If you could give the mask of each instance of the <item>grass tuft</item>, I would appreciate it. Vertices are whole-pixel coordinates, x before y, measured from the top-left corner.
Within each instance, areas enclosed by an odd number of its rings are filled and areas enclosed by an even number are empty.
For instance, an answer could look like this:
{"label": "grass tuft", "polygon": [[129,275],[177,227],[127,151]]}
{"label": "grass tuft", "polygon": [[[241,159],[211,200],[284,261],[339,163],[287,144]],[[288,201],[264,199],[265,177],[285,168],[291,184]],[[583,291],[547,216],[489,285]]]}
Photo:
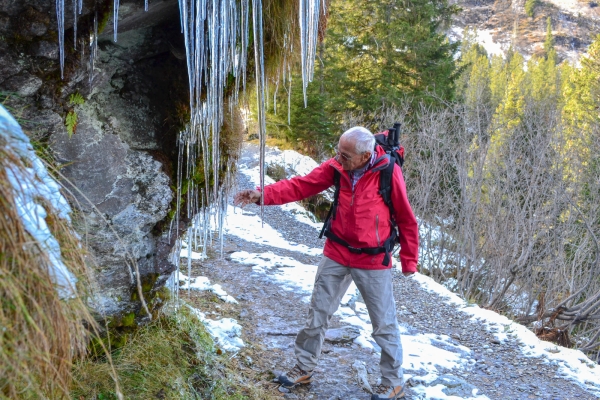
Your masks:
{"label": "grass tuft", "polygon": [[[251,394],[257,390],[237,386],[235,375],[226,365],[228,359],[218,355],[212,340],[201,322],[184,305],[177,310],[171,305],[164,307],[159,316],[153,321],[137,330],[128,337],[126,345],[112,352],[112,360],[124,397],[128,399],[211,399],[228,400],[253,398],[258,399],[265,399],[264,394]],[[74,385],[72,393],[75,398],[116,399],[111,375],[111,366],[103,357],[94,359],[90,358],[78,362],[74,368]]]}
{"label": "grass tuft", "polygon": [[[56,216],[50,206],[41,202],[48,213],[45,221],[51,233],[61,246],[61,257],[64,264],[78,279],[76,298],[62,299],[52,281],[49,271],[50,262],[46,253],[26,230],[19,215],[15,200],[15,190],[9,182],[7,172],[11,171],[16,176],[25,176],[26,162],[12,152],[0,136],[0,303],[0,398],[36,399],[41,398],[62,399],[70,396],[72,362],[85,354],[87,342],[96,326],[86,304],[87,288],[91,287],[89,271],[84,260],[85,254],[76,235],[72,230],[69,222]],[[36,182],[18,182],[24,187],[37,184]]]}

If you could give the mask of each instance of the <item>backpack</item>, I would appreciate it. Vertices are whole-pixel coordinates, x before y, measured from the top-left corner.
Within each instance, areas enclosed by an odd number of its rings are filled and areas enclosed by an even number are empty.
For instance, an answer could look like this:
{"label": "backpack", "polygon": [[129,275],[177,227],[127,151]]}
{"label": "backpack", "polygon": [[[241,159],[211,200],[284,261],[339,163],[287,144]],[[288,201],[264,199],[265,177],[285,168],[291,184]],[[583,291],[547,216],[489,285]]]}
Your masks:
{"label": "backpack", "polygon": [[391,129],[375,134],[375,146],[380,145],[390,157],[390,163],[384,170],[380,171],[380,185],[379,192],[390,211],[390,218],[392,222],[392,230],[390,236],[381,247],[356,248],[351,246],[345,241],[330,231],[331,219],[335,220],[340,188],[340,179],[341,175],[337,169],[334,170],[334,187],[335,185],[334,199],[323,225],[319,238],[326,237],[331,240],[348,248],[350,252],[357,254],[374,254],[386,253],[382,264],[388,267],[394,246],[398,241],[398,232],[394,217],[395,213],[391,199],[391,185],[394,166],[396,164],[402,167],[404,163],[404,148],[399,144],[400,124],[396,122]]}

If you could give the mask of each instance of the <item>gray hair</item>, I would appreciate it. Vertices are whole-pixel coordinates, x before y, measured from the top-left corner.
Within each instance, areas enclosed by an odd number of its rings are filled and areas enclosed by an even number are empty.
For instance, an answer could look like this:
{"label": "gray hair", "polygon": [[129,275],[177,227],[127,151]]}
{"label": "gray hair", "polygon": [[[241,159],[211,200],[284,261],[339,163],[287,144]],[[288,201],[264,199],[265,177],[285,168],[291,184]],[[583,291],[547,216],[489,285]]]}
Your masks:
{"label": "gray hair", "polygon": [[375,144],[375,139],[373,134],[367,129],[363,127],[359,126],[355,126],[346,131],[341,135],[347,140],[355,140],[355,149],[358,154],[362,154],[368,152],[372,152],[374,148]]}

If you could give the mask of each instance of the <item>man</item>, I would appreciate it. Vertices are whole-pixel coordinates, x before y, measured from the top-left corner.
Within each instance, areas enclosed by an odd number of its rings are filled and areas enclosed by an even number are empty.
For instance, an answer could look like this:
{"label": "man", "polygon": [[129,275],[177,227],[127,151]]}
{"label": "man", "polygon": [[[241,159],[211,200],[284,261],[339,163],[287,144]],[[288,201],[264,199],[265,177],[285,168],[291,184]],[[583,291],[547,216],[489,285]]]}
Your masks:
{"label": "man", "polygon": [[[404,275],[412,274],[417,271],[418,248],[418,229],[416,220],[408,200],[401,170],[396,164],[393,172],[391,186],[392,190],[391,197],[395,215],[390,216],[390,210],[379,193],[380,180],[379,173],[389,165],[390,158],[380,146],[375,147],[375,139],[372,133],[363,127],[354,127],[345,132],[340,138],[335,157],[326,161],[305,176],[280,181],[264,188],[264,205],[278,205],[300,200],[325,190],[334,184],[334,169],[340,173],[340,189],[337,209],[329,227],[334,239],[329,235],[324,248],[324,254],[317,271],[307,322],[295,339],[296,367],[276,379],[287,388],[310,382],[320,354],[324,336],[331,318],[352,281],[356,284],[366,304],[373,329],[372,337],[381,348],[380,366],[382,379],[371,398],[373,400],[404,398],[404,384],[402,368],[402,349],[396,315],[391,268],[387,251],[363,253],[361,249],[380,249],[391,235],[393,218],[399,229],[400,259]],[[234,195],[234,204],[244,206],[251,203],[260,203],[260,192],[256,190],[244,190]]]}

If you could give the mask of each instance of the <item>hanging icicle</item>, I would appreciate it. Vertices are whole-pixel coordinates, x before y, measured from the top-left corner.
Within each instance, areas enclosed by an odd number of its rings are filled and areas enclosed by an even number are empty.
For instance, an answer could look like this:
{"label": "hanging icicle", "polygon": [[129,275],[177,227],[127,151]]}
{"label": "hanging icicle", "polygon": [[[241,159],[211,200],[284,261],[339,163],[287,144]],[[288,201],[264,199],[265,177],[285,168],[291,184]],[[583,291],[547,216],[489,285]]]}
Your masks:
{"label": "hanging icicle", "polygon": [[74,49],[77,49],[77,27],[78,7],[78,0],[73,0],[73,17],[74,43]]}
{"label": "hanging icicle", "polygon": [[260,201],[261,213],[261,221],[263,217],[264,205],[264,195],[265,156],[266,138],[265,96],[264,58],[263,49],[263,33],[262,10],[262,0],[253,0],[253,24],[254,42],[255,64],[256,89],[257,93],[258,123],[259,128],[260,154],[259,160],[260,164],[260,183],[261,197]]}
{"label": "hanging icicle", "polygon": [[[301,64],[303,84],[303,91],[305,108],[307,105],[307,84],[313,80],[314,62],[316,54],[318,35],[318,27],[320,12],[320,0],[299,0],[299,15],[300,31],[301,53]],[[325,10],[325,5],[323,9]]]}
{"label": "hanging icicle", "polygon": [[114,0],[113,20],[114,40],[114,42],[117,42],[118,21],[118,13],[120,4],[120,0]]}
{"label": "hanging icicle", "polygon": [[88,69],[89,67],[89,84],[91,85],[93,81],[95,64],[95,60],[97,55],[98,45],[98,16],[96,11],[94,16],[93,25],[93,31],[90,35],[90,39],[89,44],[90,47],[89,52],[90,50]]}
{"label": "hanging icicle", "polygon": [[58,29],[59,51],[59,58],[61,73],[61,79],[65,78],[64,77],[64,0],[56,0],[56,8]]}

